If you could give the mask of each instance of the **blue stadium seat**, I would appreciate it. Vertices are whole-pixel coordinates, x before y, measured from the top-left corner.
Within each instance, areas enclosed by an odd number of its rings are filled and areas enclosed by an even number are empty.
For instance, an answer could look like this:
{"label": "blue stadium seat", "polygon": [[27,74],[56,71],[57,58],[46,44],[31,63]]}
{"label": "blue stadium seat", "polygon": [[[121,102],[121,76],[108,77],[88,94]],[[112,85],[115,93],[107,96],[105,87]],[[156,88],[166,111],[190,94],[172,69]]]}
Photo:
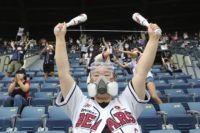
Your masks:
{"label": "blue stadium seat", "polygon": [[190,132],[188,133],[200,133],[200,129],[192,129],[188,131]]}
{"label": "blue stadium seat", "polygon": [[34,73],[38,72],[43,71],[39,68],[32,68],[30,69],[26,69],[27,72],[36,72]]}
{"label": "blue stadium seat", "polygon": [[143,111],[138,119],[138,122],[141,127],[142,127],[142,131],[143,133],[147,133],[151,130],[157,130],[162,129],[163,120],[161,116],[160,118],[159,114],[158,116],[156,110],[153,105],[154,104],[149,104],[145,105],[144,111]]}
{"label": "blue stadium seat", "polygon": [[14,126],[15,118],[17,117],[18,107],[5,107],[1,106],[0,109],[0,131],[6,131],[8,127],[9,128],[14,128]]}
{"label": "blue stadium seat", "polygon": [[116,78],[117,82],[126,82],[126,79],[124,75],[117,75],[117,80]]}
{"label": "blue stadium seat", "polygon": [[151,69],[151,72],[155,74],[157,73],[161,73],[161,69],[159,68],[155,68]]}
{"label": "blue stadium seat", "polygon": [[185,90],[191,86],[182,79],[174,79],[172,80],[168,80],[168,82],[171,86],[171,88],[181,89],[185,89]]}
{"label": "blue stadium seat", "polygon": [[35,132],[38,133],[66,133],[63,131],[37,131],[39,132]]}
{"label": "blue stadium seat", "polygon": [[164,104],[159,104],[160,111],[165,113],[162,113],[166,115],[164,115],[165,121],[165,126],[168,122],[168,124],[172,124],[174,129],[181,130],[182,132],[186,132],[190,129],[194,129],[195,128],[196,120],[194,116],[187,114],[187,113],[185,109],[181,103],[162,103]]}
{"label": "blue stadium seat", "polygon": [[165,80],[166,82],[171,79],[174,79],[174,77],[168,73],[157,73],[157,76],[159,80]]}
{"label": "blue stadium seat", "polygon": [[35,132],[37,131],[39,127],[43,127],[43,118],[45,118],[45,108],[43,107],[38,107],[26,106],[22,111],[20,116],[21,117],[17,118],[16,123],[16,127],[18,131],[22,131]]}
{"label": "blue stadium seat", "polygon": [[0,80],[5,76],[3,72],[0,72]]}
{"label": "blue stadium seat", "polygon": [[156,87],[156,89],[160,90],[164,90],[165,89],[170,88],[170,85],[165,82],[165,80],[154,80],[154,83]]}
{"label": "blue stadium seat", "polygon": [[34,77],[35,76],[35,72],[26,72],[26,76],[27,75],[30,77]]}
{"label": "blue stadium seat", "polygon": [[200,100],[200,88],[188,88],[187,91],[189,95],[193,96],[193,101],[199,102]]}
{"label": "blue stadium seat", "polygon": [[188,95],[181,89],[165,89],[164,92],[168,99],[168,102],[183,102],[181,103],[186,102],[192,102],[193,101],[193,97],[189,95]]}
{"label": "blue stadium seat", "polygon": [[5,132],[0,132],[1,133],[28,133],[25,131],[3,131]]}
{"label": "blue stadium seat", "polygon": [[40,88],[40,84],[38,83],[31,83],[30,86],[30,91],[31,97],[35,92],[39,92]]}
{"label": "blue stadium seat", "polygon": [[63,108],[55,106],[50,106],[48,110],[48,117],[46,127],[47,125],[48,130],[55,130],[68,131],[68,128],[72,126],[72,122],[71,121],[66,115],[64,112]]}
{"label": "blue stadium seat", "polygon": [[128,84],[127,82],[118,82],[118,84],[119,92],[123,91],[126,87]]}
{"label": "blue stadium seat", "polygon": [[11,83],[14,78],[12,77],[4,77],[4,78],[0,80],[0,83],[3,83],[5,87],[6,85],[7,87],[7,84]]}
{"label": "blue stadium seat", "polygon": [[31,100],[31,105],[34,106],[41,107],[45,107],[45,112],[47,112],[47,110],[48,106],[53,105],[53,101],[55,98],[53,92],[36,92]]}
{"label": "blue stadium seat", "polygon": [[56,83],[45,83],[41,85],[41,87],[40,91],[43,92],[58,92],[59,91],[58,86],[58,84]]}
{"label": "blue stadium seat", "polygon": [[57,83],[58,85],[59,81],[59,78],[57,77],[48,77],[48,79],[44,82],[49,83]]}
{"label": "blue stadium seat", "polygon": [[38,77],[44,77],[44,72],[40,71],[38,71],[35,76]]}
{"label": "blue stadium seat", "polygon": [[181,131],[179,130],[154,130],[152,131],[148,132],[150,133],[181,133]]}
{"label": "blue stadium seat", "polygon": [[8,94],[7,92],[0,92],[0,106],[3,105],[5,99],[7,98]]}
{"label": "blue stadium seat", "polygon": [[78,85],[83,92],[87,92],[87,83],[85,82],[79,82]]}
{"label": "blue stadium seat", "polygon": [[87,76],[87,73],[82,71],[76,71],[72,73],[73,77],[78,78],[80,78],[82,76]]}
{"label": "blue stadium seat", "polygon": [[187,83],[193,88],[200,87],[200,79],[187,79]]}
{"label": "blue stadium seat", "polygon": [[187,75],[184,73],[173,73],[174,78],[177,79],[184,79],[182,80],[187,81],[187,79],[191,79],[193,77],[191,75]]}
{"label": "blue stadium seat", "polygon": [[88,76],[82,76],[79,78],[79,82],[86,83],[87,81]]}
{"label": "blue stadium seat", "polygon": [[45,82],[44,77],[33,77],[33,80],[32,78],[31,83],[36,83],[43,84]]}

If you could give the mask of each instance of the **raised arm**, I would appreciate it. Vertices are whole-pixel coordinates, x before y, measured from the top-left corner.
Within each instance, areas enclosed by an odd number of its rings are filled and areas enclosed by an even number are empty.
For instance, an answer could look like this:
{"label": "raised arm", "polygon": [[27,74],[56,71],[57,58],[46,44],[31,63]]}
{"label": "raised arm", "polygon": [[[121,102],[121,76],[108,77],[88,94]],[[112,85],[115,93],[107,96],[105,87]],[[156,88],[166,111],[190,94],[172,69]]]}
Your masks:
{"label": "raised arm", "polygon": [[134,52],[121,50],[119,48],[119,52],[126,53],[124,54],[129,54],[134,58],[136,58],[138,54],[138,52]]}
{"label": "raised arm", "polygon": [[146,46],[142,56],[141,57],[137,65],[134,73],[134,77],[132,79],[132,83],[134,87],[136,93],[140,99],[144,99],[145,97],[145,82],[147,75],[147,74],[151,68],[154,61],[157,50],[158,45],[159,43],[159,39],[161,35],[156,34],[154,31],[159,28],[156,24],[150,24],[148,27],[148,31],[149,39]]}
{"label": "raised arm", "polygon": [[108,43],[104,40],[106,39],[102,38],[103,43],[106,49],[106,51],[103,51],[103,54],[104,58],[105,58],[109,57],[110,53],[110,49]]}
{"label": "raised arm", "polygon": [[53,34],[55,34],[56,41],[56,45],[55,58],[58,71],[58,76],[59,76],[61,92],[64,98],[65,97],[66,97],[69,92],[69,91],[72,87],[75,81],[74,80],[70,74],[70,67],[67,52],[66,44],[65,39],[65,35],[67,30],[66,29],[66,24],[64,23],[60,23],[56,25],[55,28],[59,28],[61,30]]}

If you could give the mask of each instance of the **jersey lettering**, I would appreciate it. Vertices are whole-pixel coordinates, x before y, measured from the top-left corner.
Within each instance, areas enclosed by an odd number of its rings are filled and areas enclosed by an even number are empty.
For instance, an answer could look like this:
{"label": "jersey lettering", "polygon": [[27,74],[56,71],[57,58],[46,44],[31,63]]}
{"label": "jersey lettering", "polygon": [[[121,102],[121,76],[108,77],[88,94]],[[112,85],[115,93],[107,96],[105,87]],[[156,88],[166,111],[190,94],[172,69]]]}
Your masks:
{"label": "jersey lettering", "polygon": [[[112,115],[116,117],[114,118],[108,118],[107,120],[107,124],[110,130],[112,131],[116,129],[120,128],[126,124],[131,123],[135,123],[136,121],[134,117],[132,116],[130,112],[124,111],[126,112],[118,112]],[[118,121],[120,122],[117,122]]]}
{"label": "jersey lettering", "polygon": [[76,124],[76,127],[82,127],[94,130],[97,130],[98,127],[102,120],[102,119],[94,123],[94,119],[95,120],[97,116],[96,116],[92,114],[88,113],[84,114],[86,113],[80,113],[80,116]]}

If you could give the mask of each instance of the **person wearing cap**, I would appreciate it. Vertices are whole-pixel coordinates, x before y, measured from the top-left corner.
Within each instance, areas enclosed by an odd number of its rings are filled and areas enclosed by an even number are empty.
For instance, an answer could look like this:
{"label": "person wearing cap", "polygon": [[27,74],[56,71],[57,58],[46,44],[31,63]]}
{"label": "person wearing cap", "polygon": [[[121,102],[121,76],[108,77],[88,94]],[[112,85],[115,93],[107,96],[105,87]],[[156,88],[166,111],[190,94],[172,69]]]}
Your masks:
{"label": "person wearing cap", "polygon": [[26,74],[25,69],[21,68],[23,69],[18,70],[15,75],[15,77],[10,85],[9,84],[8,91],[9,95],[4,102],[4,106],[7,107],[15,106],[19,107],[19,111],[22,110],[23,107],[27,105],[28,105],[28,100],[30,87],[30,83],[27,79],[27,78]]}
{"label": "person wearing cap", "polygon": [[14,72],[18,71],[23,65],[24,63],[24,56],[27,50],[29,45],[30,45],[30,42],[26,43],[25,47],[23,44],[23,43],[22,41],[20,45],[16,45],[15,42],[11,42],[11,46],[13,51],[11,60],[10,60],[7,71],[6,75],[9,76]]}
{"label": "person wearing cap", "polygon": [[57,106],[62,107],[67,116],[72,120],[73,130],[74,133],[79,133],[77,132],[86,133],[117,133],[121,132],[132,133],[134,132],[141,133],[141,130],[138,124],[137,119],[144,108],[144,104],[148,102],[150,98],[148,93],[145,88],[145,82],[148,71],[150,70],[155,58],[156,53],[159,41],[161,35],[155,33],[155,30],[159,28],[156,24],[149,24],[148,29],[149,39],[143,54],[138,63],[133,77],[124,90],[120,95],[118,92],[118,83],[117,85],[115,74],[113,70],[113,65],[109,62],[95,62],[91,65],[90,72],[90,76],[91,80],[87,87],[88,91],[88,97],[84,95],[79,87],[71,75],[70,70],[70,66],[67,53],[65,41],[66,29],[66,23],[60,23],[55,26],[55,29],[59,28],[60,30],[54,32],[56,39],[56,50],[55,55],[56,63],[58,70],[58,74],[60,81],[60,87],[61,91],[58,95],[56,101]]}
{"label": "person wearing cap", "polygon": [[50,73],[51,76],[54,76],[54,66],[55,62],[54,64],[55,60],[54,62],[55,51],[53,45],[48,45],[50,44],[46,43],[46,47],[42,50],[43,56],[44,54],[44,59],[43,66],[44,76],[45,80],[47,80]]}

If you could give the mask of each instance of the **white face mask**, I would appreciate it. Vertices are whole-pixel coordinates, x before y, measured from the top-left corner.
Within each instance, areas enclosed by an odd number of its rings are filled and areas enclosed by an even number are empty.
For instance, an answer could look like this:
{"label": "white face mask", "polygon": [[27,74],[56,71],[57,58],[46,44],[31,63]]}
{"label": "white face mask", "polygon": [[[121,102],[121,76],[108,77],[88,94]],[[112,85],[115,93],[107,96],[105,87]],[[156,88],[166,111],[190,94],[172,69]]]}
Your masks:
{"label": "white face mask", "polygon": [[88,95],[91,97],[95,97],[98,94],[103,94],[107,93],[112,96],[116,96],[118,93],[118,86],[117,82],[111,82],[104,76],[100,76],[97,80],[97,81],[93,83],[89,83],[87,87],[88,91]]}

